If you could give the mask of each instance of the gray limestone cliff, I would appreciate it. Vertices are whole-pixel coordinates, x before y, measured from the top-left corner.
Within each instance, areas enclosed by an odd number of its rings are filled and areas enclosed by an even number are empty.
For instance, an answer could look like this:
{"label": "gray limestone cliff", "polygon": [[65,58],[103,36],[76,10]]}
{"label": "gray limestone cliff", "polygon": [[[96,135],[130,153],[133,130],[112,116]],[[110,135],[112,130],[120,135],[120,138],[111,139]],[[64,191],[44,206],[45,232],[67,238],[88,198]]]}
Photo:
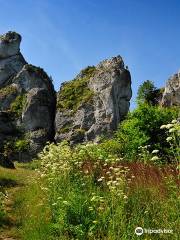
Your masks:
{"label": "gray limestone cliff", "polygon": [[165,88],[161,102],[161,105],[164,106],[180,106],[180,73],[177,73],[170,77],[166,84]]}
{"label": "gray limestone cliff", "polygon": [[3,164],[8,162],[8,160],[20,160],[27,161],[32,159],[39,151],[41,151],[47,141],[52,141],[54,138],[54,123],[56,99],[54,88],[52,82],[46,73],[41,68],[28,64],[27,63],[20,52],[20,48],[21,36],[14,32],[9,32],[0,36],[0,163]]}
{"label": "gray limestone cliff", "polygon": [[74,80],[62,84],[60,91],[56,94],[51,80],[43,69],[31,65],[26,62],[20,51],[21,36],[15,32],[9,32],[0,36],[0,164],[6,166],[13,167],[13,160],[24,161],[30,161],[40,152],[48,141],[58,141],[67,140],[72,144],[88,141],[98,140],[98,136],[105,135],[110,136],[114,130],[116,130],[120,121],[122,121],[129,111],[130,100],[132,95],[131,86],[131,79],[130,72],[124,67],[124,63],[121,57],[119,56],[103,61],[96,66],[88,67],[80,72]]}
{"label": "gray limestone cliff", "polygon": [[56,141],[68,140],[72,144],[85,141],[93,140],[97,140],[98,136],[112,134],[113,131],[117,129],[119,122],[122,121],[129,111],[130,100],[132,95],[131,86],[131,79],[130,72],[124,67],[124,63],[121,57],[117,56],[107,60],[104,60],[95,67],[88,67],[80,72],[74,80],[64,83],[57,95],[57,108],[55,122],[55,127],[56,133],[55,137]]}

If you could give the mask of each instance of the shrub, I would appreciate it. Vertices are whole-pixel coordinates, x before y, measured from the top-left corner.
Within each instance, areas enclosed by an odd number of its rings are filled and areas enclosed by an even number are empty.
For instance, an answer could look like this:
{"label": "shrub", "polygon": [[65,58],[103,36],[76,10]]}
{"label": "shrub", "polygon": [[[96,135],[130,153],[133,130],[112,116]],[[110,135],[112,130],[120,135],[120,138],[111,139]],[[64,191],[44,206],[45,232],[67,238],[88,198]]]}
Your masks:
{"label": "shrub", "polygon": [[178,172],[180,169],[180,122],[175,119],[171,121],[173,122],[166,125],[163,125],[159,128],[163,130],[165,129],[167,133],[167,136],[166,141],[170,144],[170,148],[169,152],[171,153],[172,157],[172,162],[176,163],[178,167]]}
{"label": "shrub", "polygon": [[52,81],[52,78],[49,78],[47,74],[42,68],[38,67],[35,66],[30,64],[26,64],[25,67],[26,70],[31,74],[35,73],[36,74],[40,77],[45,80],[51,79]]}
{"label": "shrub", "polygon": [[123,121],[119,128],[119,129],[116,134],[117,141],[119,141],[121,145],[121,153],[127,158],[132,160],[133,161],[138,152],[138,147],[142,145],[144,145],[148,142],[149,138],[145,133],[139,126],[139,119],[129,117],[127,120]]}
{"label": "shrub", "polygon": [[10,110],[15,113],[17,117],[21,117],[20,116],[22,113],[24,106],[25,108],[26,102],[26,95],[24,94],[20,94],[22,95],[18,95],[12,104],[11,103]]}
{"label": "shrub", "polygon": [[29,145],[29,141],[28,141],[24,139],[18,139],[17,141],[16,139],[14,146],[15,144],[15,150],[18,152],[22,152],[28,150]]}
{"label": "shrub", "polygon": [[156,148],[160,150],[161,154],[165,157],[170,158],[169,153],[169,144],[166,140],[167,136],[165,132],[160,128],[161,125],[166,124],[170,122],[178,116],[178,112],[177,108],[163,108],[156,106],[149,105],[145,104],[141,104],[138,108],[129,114],[126,120],[121,123],[118,130],[116,134],[116,139],[121,143],[122,147],[122,151],[127,158],[133,160],[138,157],[138,147],[145,145],[149,145],[151,146],[150,150]]}
{"label": "shrub", "polygon": [[1,89],[0,90],[0,99],[2,99],[9,95],[17,92],[17,91],[16,87],[15,87],[11,85],[8,86]]}

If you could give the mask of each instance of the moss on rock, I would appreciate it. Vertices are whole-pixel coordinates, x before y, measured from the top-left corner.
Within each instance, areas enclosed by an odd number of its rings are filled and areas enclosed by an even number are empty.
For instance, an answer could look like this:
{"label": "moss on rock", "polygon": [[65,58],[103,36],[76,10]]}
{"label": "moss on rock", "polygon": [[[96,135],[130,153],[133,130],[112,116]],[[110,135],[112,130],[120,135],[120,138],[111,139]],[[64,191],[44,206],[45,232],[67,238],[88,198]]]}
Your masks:
{"label": "moss on rock", "polygon": [[17,92],[17,90],[15,86],[10,85],[1,89],[0,90],[0,99],[2,99],[7,98],[5,97],[9,95]]}
{"label": "moss on rock", "polygon": [[35,66],[30,64],[26,64],[25,66],[25,70],[26,70],[31,74],[35,73],[36,74],[41,78],[44,79],[49,79],[48,75],[47,74],[42,68],[38,67]]}
{"label": "moss on rock", "polygon": [[25,108],[26,102],[26,94],[20,94],[22,95],[18,95],[15,100],[11,105],[10,107],[10,111],[16,114],[17,117],[19,117],[22,113],[24,106]]}
{"label": "moss on rock", "polygon": [[58,94],[57,99],[57,109],[60,111],[69,110],[73,110],[75,113],[80,106],[80,105],[89,101],[94,96],[94,92],[93,91],[89,89],[88,84],[90,78],[94,75],[96,69],[93,65],[93,67],[87,67],[86,69],[82,70],[79,76],[73,80],[69,82],[63,84]]}

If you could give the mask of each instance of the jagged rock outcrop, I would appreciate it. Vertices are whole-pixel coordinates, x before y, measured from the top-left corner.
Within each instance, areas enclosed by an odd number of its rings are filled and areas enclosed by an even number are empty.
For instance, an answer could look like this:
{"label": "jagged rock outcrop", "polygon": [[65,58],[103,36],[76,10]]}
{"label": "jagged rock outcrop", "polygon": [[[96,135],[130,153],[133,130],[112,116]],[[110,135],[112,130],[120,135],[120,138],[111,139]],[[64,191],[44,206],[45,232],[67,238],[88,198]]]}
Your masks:
{"label": "jagged rock outcrop", "polygon": [[108,60],[104,60],[95,67],[88,67],[82,71],[73,81],[64,83],[57,95],[57,109],[55,121],[56,134],[55,137],[56,141],[60,141],[66,139],[72,143],[72,144],[84,141],[95,140],[99,136],[105,134],[111,134],[113,130],[116,130],[119,123],[126,115],[129,110],[129,103],[132,95],[131,86],[131,79],[130,72],[124,67],[124,63],[121,57],[117,56]]}
{"label": "jagged rock outcrop", "polygon": [[1,143],[0,152],[0,162],[4,162],[3,159],[8,146],[12,151],[12,155],[8,157],[18,160],[20,154],[23,161],[30,160],[42,149],[47,141],[52,141],[54,138],[54,124],[56,100],[54,88],[51,80],[45,72],[40,68],[27,64],[27,63],[20,52],[20,48],[21,36],[14,32],[9,32],[0,36],[0,130],[0,145]]}
{"label": "jagged rock outcrop", "polygon": [[129,102],[132,94],[131,89],[131,79],[129,71],[124,66],[124,62],[120,56],[114,57],[108,60],[103,61],[95,67],[88,67],[80,72],[73,81],[63,83],[60,90],[57,95],[57,109],[56,106],[56,96],[52,82],[46,73],[41,68],[28,64],[20,52],[20,48],[21,36],[13,31],[0,36],[0,164],[12,167],[12,160],[29,161],[41,151],[47,141],[61,141],[65,139],[69,141],[73,144],[85,141],[94,140],[102,134],[109,135],[116,129],[119,123],[126,115],[129,109]]}
{"label": "jagged rock outcrop", "polygon": [[176,74],[175,74],[167,81],[165,89],[163,95],[161,103],[162,106],[180,106],[180,72]]}

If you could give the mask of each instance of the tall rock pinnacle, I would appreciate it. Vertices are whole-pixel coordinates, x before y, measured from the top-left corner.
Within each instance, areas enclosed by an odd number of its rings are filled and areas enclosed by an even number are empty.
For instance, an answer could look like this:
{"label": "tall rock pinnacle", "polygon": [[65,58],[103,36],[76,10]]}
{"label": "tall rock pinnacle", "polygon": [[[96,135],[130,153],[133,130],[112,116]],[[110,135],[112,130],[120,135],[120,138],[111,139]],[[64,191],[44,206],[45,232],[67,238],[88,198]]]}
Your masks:
{"label": "tall rock pinnacle", "polygon": [[[20,51],[21,36],[14,32],[9,32],[3,35],[0,35],[0,164],[7,164],[8,160],[20,160],[27,161],[32,159],[44,146],[48,140],[52,140],[54,136],[54,132],[55,100],[55,93],[53,85],[47,74],[40,68],[27,64]],[[4,153],[5,149],[8,153],[8,155]]]}
{"label": "tall rock pinnacle", "polygon": [[56,140],[59,141],[66,139],[73,143],[85,141],[94,140],[99,136],[105,134],[111,134],[113,130],[116,130],[119,123],[127,114],[129,110],[129,103],[132,95],[131,86],[131,79],[130,72],[124,67],[124,63],[121,57],[118,56],[101,62],[95,67],[88,67],[82,71],[80,73],[74,80],[63,84],[57,96],[57,109],[55,127],[56,125]]}

